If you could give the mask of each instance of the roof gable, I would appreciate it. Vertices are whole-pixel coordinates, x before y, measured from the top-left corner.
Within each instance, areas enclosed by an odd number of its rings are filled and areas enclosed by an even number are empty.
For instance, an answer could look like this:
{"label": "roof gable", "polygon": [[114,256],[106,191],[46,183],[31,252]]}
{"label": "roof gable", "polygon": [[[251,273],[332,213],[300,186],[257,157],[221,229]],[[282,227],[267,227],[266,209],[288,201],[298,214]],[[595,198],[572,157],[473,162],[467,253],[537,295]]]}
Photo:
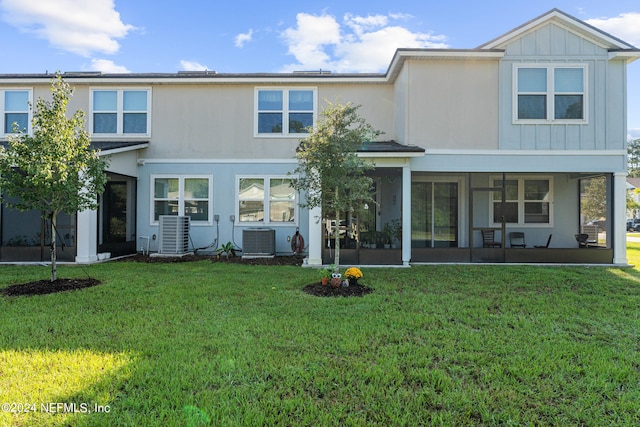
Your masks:
{"label": "roof gable", "polygon": [[590,41],[596,45],[609,50],[638,50],[633,46],[603,31],[557,9],[552,10],[498,37],[480,46],[479,49],[503,49],[509,44],[550,23],[557,25],[581,37]]}

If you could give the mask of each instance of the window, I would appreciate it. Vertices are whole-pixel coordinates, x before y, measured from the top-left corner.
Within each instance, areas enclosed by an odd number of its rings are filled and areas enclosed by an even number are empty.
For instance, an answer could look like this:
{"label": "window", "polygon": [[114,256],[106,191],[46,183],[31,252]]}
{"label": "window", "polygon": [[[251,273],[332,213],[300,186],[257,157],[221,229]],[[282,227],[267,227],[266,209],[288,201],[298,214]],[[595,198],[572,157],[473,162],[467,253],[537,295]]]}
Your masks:
{"label": "window", "polygon": [[237,220],[241,223],[250,223],[255,222],[275,224],[280,223],[290,223],[295,221],[296,203],[294,189],[290,186],[292,179],[281,177],[239,177],[237,186],[238,192],[238,203]]}
{"label": "window", "polygon": [[563,123],[586,123],[586,115],[585,79],[586,70],[584,66],[563,66],[515,65],[515,84],[514,117],[516,122],[536,122],[559,121]]}
{"label": "window", "polygon": [[190,216],[192,223],[211,223],[212,214],[212,209],[211,202],[212,180],[211,176],[152,176],[152,182],[153,208],[151,222],[157,224],[160,215]]}
{"label": "window", "polygon": [[[507,179],[505,185],[505,204],[501,203],[502,197],[499,191],[493,191],[490,216],[494,225],[501,224],[503,215],[506,223],[519,225],[552,224],[552,177],[521,177]],[[492,178],[491,183],[492,188],[498,188],[502,186],[502,178]]]}
{"label": "window", "polygon": [[113,89],[111,90],[92,90],[92,131],[94,135],[104,134],[108,135],[149,135],[149,123],[150,89],[139,89],[123,90]]}
{"label": "window", "polygon": [[256,102],[255,132],[257,136],[290,136],[308,132],[308,128],[315,124],[316,108],[316,90],[303,88],[289,89],[275,89],[257,88],[255,94]]}
{"label": "window", "polygon": [[31,120],[31,112],[30,107],[32,92],[27,89],[18,89],[14,90],[0,90],[0,108],[2,111],[2,134],[6,135],[15,133],[13,125],[17,125],[19,130],[23,132],[29,132],[31,128],[30,124]]}

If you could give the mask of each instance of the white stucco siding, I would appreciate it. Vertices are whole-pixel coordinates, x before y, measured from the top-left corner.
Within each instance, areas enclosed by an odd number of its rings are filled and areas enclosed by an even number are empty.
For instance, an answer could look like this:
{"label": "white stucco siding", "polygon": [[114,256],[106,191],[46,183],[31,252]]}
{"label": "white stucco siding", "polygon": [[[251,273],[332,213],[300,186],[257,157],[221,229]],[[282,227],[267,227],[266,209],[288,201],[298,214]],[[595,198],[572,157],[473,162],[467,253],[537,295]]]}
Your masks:
{"label": "white stucco siding", "polygon": [[393,111],[394,121],[393,125],[395,134],[398,142],[405,143],[407,139],[408,116],[407,112],[408,106],[409,89],[408,84],[408,67],[403,67],[396,80],[394,86],[394,109]]}
{"label": "white stucco siding", "polygon": [[146,155],[152,158],[196,159],[201,158],[273,158],[291,156],[297,144],[295,139],[277,139],[271,138],[253,139],[254,111],[254,86],[246,85],[158,86],[153,86],[152,141]]}
{"label": "white stucco siding", "polygon": [[423,147],[427,149],[498,149],[498,61],[409,61],[406,96],[408,100],[406,109],[407,117],[407,126],[406,143]]}
{"label": "white stucco siding", "polygon": [[384,132],[380,139],[387,140],[397,140],[397,136],[393,125],[394,111],[394,90],[391,84],[365,84],[343,85],[333,85],[330,84],[318,86],[318,109],[319,113],[327,106],[327,102],[346,104],[348,102],[360,106],[358,113],[363,118],[377,130]]}

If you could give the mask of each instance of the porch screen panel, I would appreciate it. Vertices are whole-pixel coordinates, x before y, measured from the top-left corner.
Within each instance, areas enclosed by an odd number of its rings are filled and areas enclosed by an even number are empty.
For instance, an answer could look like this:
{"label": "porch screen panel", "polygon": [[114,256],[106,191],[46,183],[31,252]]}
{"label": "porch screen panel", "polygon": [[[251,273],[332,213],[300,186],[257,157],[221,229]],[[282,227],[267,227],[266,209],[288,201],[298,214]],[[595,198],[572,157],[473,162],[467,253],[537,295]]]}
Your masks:
{"label": "porch screen panel", "polygon": [[[518,207],[518,180],[506,180],[506,193],[504,206],[502,203],[502,196],[500,192],[493,192],[493,222],[497,224],[502,222],[502,218],[504,217],[505,223],[513,223],[517,224],[519,222]],[[494,188],[502,187],[502,180],[494,180],[492,184]]]}
{"label": "porch screen panel", "polygon": [[432,224],[431,220],[432,214],[432,183],[422,182],[413,182],[411,188],[412,193],[411,198],[412,212],[411,216],[412,228],[411,233],[412,247],[417,248],[427,248],[432,247],[432,236],[431,232]]}
{"label": "porch screen panel", "polygon": [[[2,246],[40,246],[41,242],[41,212],[36,210],[21,211],[3,206],[1,220],[2,230]],[[5,201],[13,203],[17,202],[18,198],[7,198]]]}
{"label": "porch screen panel", "polygon": [[445,248],[458,246],[458,184],[454,182],[413,182],[412,187],[412,247],[419,248]]}
{"label": "porch screen panel", "polygon": [[458,227],[457,223],[458,213],[458,187],[457,183],[434,183],[434,200],[433,205],[434,209],[433,218],[434,228],[433,232],[434,238],[434,247],[457,247],[458,243]]}
{"label": "porch screen panel", "polygon": [[525,188],[524,197],[525,198],[524,205],[525,223],[541,223],[546,224],[550,222],[549,211],[549,195],[550,189],[548,180],[525,180],[524,184]]}

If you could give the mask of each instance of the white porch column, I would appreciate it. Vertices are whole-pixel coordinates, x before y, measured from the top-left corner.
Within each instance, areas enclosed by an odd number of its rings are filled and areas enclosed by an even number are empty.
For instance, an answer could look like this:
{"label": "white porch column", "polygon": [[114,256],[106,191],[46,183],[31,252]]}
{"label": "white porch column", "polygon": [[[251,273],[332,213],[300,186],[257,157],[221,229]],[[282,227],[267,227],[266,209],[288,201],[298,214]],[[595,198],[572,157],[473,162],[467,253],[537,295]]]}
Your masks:
{"label": "white porch column", "polygon": [[97,226],[98,222],[97,217],[97,210],[87,210],[77,213],[77,223],[76,246],[77,248],[76,263],[87,263],[97,261]]}
{"label": "white porch column", "polygon": [[405,160],[405,163],[402,168],[402,262],[404,266],[408,266],[411,259],[411,169],[409,160]]}
{"label": "white porch column", "polygon": [[613,202],[612,225],[611,229],[613,234],[613,264],[628,265],[628,260],[626,254],[626,180],[627,174],[624,172],[617,172],[613,174]]}
{"label": "white porch column", "polygon": [[307,236],[308,242],[308,256],[307,265],[322,265],[322,235],[321,210],[320,206],[312,209],[309,209],[308,214],[309,227],[308,231],[309,235]]}

